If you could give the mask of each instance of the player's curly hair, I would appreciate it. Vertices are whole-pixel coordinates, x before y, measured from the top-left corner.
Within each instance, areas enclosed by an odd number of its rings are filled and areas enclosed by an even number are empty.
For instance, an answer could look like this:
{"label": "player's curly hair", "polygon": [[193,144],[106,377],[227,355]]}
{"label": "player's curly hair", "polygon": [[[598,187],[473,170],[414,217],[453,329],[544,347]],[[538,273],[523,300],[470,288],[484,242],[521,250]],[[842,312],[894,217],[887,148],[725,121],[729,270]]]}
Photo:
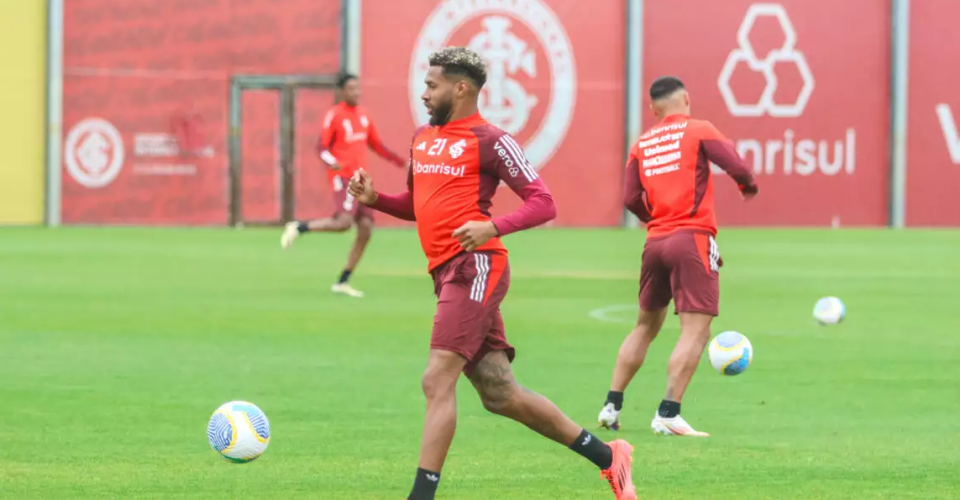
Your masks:
{"label": "player's curly hair", "polygon": [[485,64],[482,58],[475,52],[465,47],[447,47],[432,53],[429,57],[429,62],[430,66],[439,66],[443,68],[444,75],[458,75],[468,78],[474,82],[479,90],[486,83],[487,73]]}

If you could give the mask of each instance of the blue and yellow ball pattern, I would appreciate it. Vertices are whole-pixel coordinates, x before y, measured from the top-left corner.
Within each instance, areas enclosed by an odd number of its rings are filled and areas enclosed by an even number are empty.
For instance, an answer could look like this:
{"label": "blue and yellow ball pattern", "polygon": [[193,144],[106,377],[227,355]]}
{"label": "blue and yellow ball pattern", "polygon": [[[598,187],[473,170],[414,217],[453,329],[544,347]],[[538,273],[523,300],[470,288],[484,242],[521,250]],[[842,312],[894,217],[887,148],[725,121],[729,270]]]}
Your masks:
{"label": "blue and yellow ball pattern", "polygon": [[207,431],[208,442],[213,449],[224,458],[234,463],[245,463],[257,459],[266,449],[270,440],[270,424],[264,412],[254,404],[244,401],[232,401],[220,406],[213,414],[208,422]]}
{"label": "blue and yellow ball pattern", "polygon": [[751,365],[753,354],[752,343],[743,335],[734,331],[728,331],[720,334],[712,340],[709,346],[709,355],[712,366],[722,375],[731,376],[743,373]]}

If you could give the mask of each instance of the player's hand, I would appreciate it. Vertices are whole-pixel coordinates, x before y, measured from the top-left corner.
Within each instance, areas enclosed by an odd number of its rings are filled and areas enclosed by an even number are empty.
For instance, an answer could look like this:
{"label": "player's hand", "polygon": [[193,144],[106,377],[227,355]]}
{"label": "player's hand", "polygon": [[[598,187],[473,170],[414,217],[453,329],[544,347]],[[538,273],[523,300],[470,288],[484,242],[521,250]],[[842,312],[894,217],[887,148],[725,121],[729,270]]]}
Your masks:
{"label": "player's hand", "polygon": [[399,168],[405,168],[410,164],[409,160],[399,160],[393,163]]}
{"label": "player's hand", "polygon": [[341,167],[338,163],[336,163],[328,165],[328,168],[333,171],[338,171],[342,168]]}
{"label": "player's hand", "polygon": [[745,200],[750,200],[755,198],[759,191],[759,187],[755,183],[751,185],[743,186],[741,189],[741,194]]}
{"label": "player's hand", "polygon": [[357,170],[351,178],[348,185],[348,193],[357,200],[365,205],[373,205],[376,201],[378,196],[373,186],[372,178],[362,168]]}
{"label": "player's hand", "polygon": [[498,236],[498,230],[492,221],[469,221],[453,232],[452,236],[458,240],[465,251],[471,252],[494,237]]}

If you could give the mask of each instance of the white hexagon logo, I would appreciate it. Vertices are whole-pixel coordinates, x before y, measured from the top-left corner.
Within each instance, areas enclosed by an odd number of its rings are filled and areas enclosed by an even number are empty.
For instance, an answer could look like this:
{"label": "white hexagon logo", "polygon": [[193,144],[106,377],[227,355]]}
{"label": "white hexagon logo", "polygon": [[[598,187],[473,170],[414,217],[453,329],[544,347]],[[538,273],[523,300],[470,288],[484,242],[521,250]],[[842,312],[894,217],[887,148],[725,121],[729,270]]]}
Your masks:
{"label": "white hexagon logo", "polygon": [[[814,79],[804,55],[795,49],[796,41],[796,33],[783,5],[774,3],[757,3],[750,6],[737,34],[739,46],[730,53],[719,75],[718,86],[729,111],[733,116],[746,117],[757,117],[765,114],[774,117],[797,117],[802,114],[815,85]],[[780,48],[770,51],[764,59],[759,59],[749,39],[750,33],[757,20],[762,17],[773,17],[777,22],[784,36],[784,42]],[[730,80],[736,68],[744,62],[751,71],[762,73],[765,79],[765,87],[758,101],[754,103],[744,103],[738,101],[730,85]],[[795,101],[791,103],[778,103],[773,100],[779,82],[774,69],[777,64],[794,64],[803,80],[803,85]]]}

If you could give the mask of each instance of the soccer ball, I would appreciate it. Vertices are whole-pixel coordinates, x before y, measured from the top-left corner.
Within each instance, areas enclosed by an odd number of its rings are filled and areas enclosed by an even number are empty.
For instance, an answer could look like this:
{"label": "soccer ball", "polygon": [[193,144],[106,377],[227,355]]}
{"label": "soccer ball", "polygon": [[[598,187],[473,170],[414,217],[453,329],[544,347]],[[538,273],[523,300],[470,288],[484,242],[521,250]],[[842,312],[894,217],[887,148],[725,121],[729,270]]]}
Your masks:
{"label": "soccer ball", "polygon": [[845,318],[845,306],[839,298],[835,297],[825,297],[818,300],[813,311],[813,315],[817,322],[823,325],[831,325],[840,323]]}
{"label": "soccer ball", "polygon": [[709,346],[709,356],[712,366],[722,375],[737,375],[744,372],[752,362],[753,350],[750,341],[740,333],[733,331],[727,331],[719,334],[712,340]]}
{"label": "soccer ball", "polygon": [[259,457],[266,449],[270,440],[270,427],[268,419],[262,410],[252,403],[244,401],[231,401],[220,406],[213,414],[208,422],[207,433],[210,446],[224,458],[234,463],[244,463],[252,461]]}

